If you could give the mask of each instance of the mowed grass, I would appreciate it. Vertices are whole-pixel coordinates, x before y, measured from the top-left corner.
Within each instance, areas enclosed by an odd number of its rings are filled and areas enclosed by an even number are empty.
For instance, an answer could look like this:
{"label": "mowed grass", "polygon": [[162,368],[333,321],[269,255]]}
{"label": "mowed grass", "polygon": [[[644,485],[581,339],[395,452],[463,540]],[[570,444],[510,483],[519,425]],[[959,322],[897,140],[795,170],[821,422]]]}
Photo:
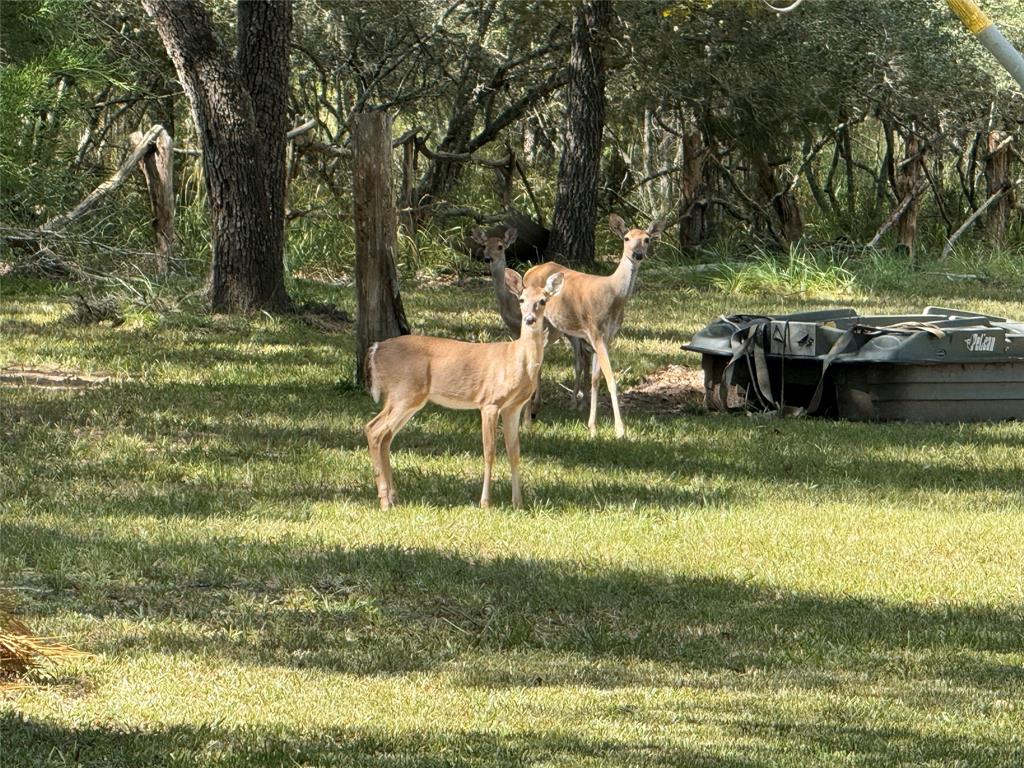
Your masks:
{"label": "mowed grass", "polygon": [[[38,631],[68,639],[95,657],[35,675],[37,684],[0,702],[0,761],[6,765],[347,766],[1020,766],[1024,757],[1024,424],[880,425],[629,410],[625,415],[629,438],[615,441],[606,405],[597,439],[587,437],[583,415],[566,410],[570,358],[563,344],[549,351],[544,419],[523,436],[525,510],[510,509],[507,467],[500,457],[492,510],[476,508],[482,469],[478,416],[429,407],[394,442],[399,509],[380,513],[361,429],[376,408],[352,383],[352,333],[324,333],[293,319],[134,315],[120,329],[63,325],[59,297],[26,283],[0,285],[0,365],[35,364],[113,375],[113,384],[81,391],[0,389],[0,581],[16,591],[24,616]],[[667,363],[700,364],[678,346],[721,312],[784,311],[852,303],[864,312],[916,310],[931,302],[1024,318],[1023,293],[925,283],[900,294],[752,298],[690,288],[654,268],[645,275],[611,357],[625,388]],[[408,313],[419,331],[483,340],[503,337],[489,288],[483,284],[405,290]],[[351,306],[350,292],[317,294]]]}

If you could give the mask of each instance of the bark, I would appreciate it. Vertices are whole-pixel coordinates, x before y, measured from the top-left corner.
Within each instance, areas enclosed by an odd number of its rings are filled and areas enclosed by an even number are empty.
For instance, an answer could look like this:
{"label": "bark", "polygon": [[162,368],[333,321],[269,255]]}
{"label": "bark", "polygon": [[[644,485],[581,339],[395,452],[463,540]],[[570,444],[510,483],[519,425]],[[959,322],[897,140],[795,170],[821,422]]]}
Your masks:
{"label": "bark", "polygon": [[[253,96],[245,87],[234,58],[215,32],[208,13],[197,0],[141,0],[146,11],[152,17],[181,81],[201,143],[204,177],[210,205],[213,253],[209,294],[214,311],[283,310],[290,306],[283,279],[283,203],[283,154],[279,161],[272,133],[277,122],[276,112],[256,119]],[[239,10],[246,20],[240,24],[240,37],[245,37],[245,49],[238,58],[259,61],[281,52],[279,35],[243,32],[256,19],[276,18],[279,24],[290,18],[290,4],[266,3],[275,8]],[[268,93],[280,93],[276,78],[287,72],[287,64],[265,65],[270,83],[256,87],[256,99],[265,106]],[[268,176],[280,173],[280,197],[274,196],[279,184]]]}
{"label": "bark", "polygon": [[798,203],[791,190],[780,188],[774,168],[769,164],[766,158],[760,157],[755,162],[759,189],[769,203],[779,220],[781,236],[785,242],[791,243],[800,239],[803,233],[803,223]]}
{"label": "bark", "polygon": [[840,138],[842,151],[845,167],[845,177],[847,190],[847,209],[852,222],[855,213],[855,199],[856,191],[854,173],[854,163],[852,151],[851,136],[851,127],[847,120],[847,124],[842,128]]}
{"label": "bark", "polygon": [[416,168],[417,152],[417,134],[413,134],[406,139],[403,145],[402,176],[402,184],[400,201],[402,226],[407,236],[415,236],[417,229],[417,218],[414,214],[414,197],[415,191],[414,176]]}
{"label": "bark", "polygon": [[821,189],[814,166],[814,159],[816,152],[813,148],[810,131],[806,131],[803,144],[804,161],[802,170],[813,198],[821,214],[827,217],[830,213],[828,203]]}
{"label": "bark", "polygon": [[[1011,145],[1007,140],[1010,136],[1003,131],[995,130],[988,133],[987,141],[987,151],[984,170],[985,174],[987,198],[991,197],[1008,186],[1010,182]],[[1000,244],[1004,242],[1012,203],[1011,196],[1003,194],[989,208],[985,221],[988,237],[994,242]]]}
{"label": "bark", "polygon": [[680,216],[679,240],[681,248],[685,250],[691,249],[701,244],[706,236],[706,214],[708,205],[704,181],[704,163],[706,152],[700,132],[696,130],[690,130],[685,135],[682,143],[684,152],[680,196],[679,212]]}
{"label": "bark", "polygon": [[910,132],[905,138],[905,146],[904,159],[897,171],[897,193],[904,211],[897,221],[897,236],[899,244],[913,257],[917,227],[919,189],[922,185],[921,165],[923,157],[919,137]]}
{"label": "bark", "polygon": [[356,380],[365,385],[364,361],[366,353],[373,343],[396,336],[410,333],[399,291],[395,261],[397,253],[397,225],[391,174],[391,120],[385,112],[378,112],[356,114],[352,125],[353,157],[353,204],[356,250],[357,335]]}
{"label": "bark", "polygon": [[565,91],[566,111],[566,126],[563,152],[559,166],[551,235],[547,255],[577,266],[593,266],[595,262],[595,230],[597,211],[597,185],[605,110],[606,65],[604,48],[609,37],[612,15],[612,0],[587,0],[576,5],[572,34],[569,80]]}
{"label": "bark", "polygon": [[[167,274],[175,258],[175,243],[174,220],[175,201],[173,183],[173,141],[166,130],[162,130],[157,135],[138,165],[145,178],[153,216],[152,223],[156,240],[157,266],[157,273],[162,276]],[[138,143],[143,140],[143,135],[137,131],[131,135],[131,141]]]}
{"label": "bark", "polygon": [[891,121],[887,120],[882,123],[885,149],[878,178],[876,193],[876,199],[879,204],[883,203],[888,197],[886,183],[891,188],[893,195],[897,194],[897,186],[895,176],[894,151],[894,129]]}
{"label": "bark", "polygon": [[261,147],[259,164],[267,199],[268,239],[264,249],[271,254],[280,254],[281,276],[283,281],[283,258],[285,242],[285,211],[287,143],[286,135],[290,127],[287,109],[290,94],[289,71],[289,43],[292,25],[292,5],[290,1],[266,0],[239,0],[237,5],[238,15],[238,33],[237,62],[242,84],[252,100],[257,136]]}

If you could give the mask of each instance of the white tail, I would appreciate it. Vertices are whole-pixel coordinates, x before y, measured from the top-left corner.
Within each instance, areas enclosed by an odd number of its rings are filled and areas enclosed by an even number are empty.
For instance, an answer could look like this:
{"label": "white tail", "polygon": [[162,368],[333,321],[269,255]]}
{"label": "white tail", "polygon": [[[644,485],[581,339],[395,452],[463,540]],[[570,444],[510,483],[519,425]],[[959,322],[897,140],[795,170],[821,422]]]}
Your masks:
{"label": "white tail", "polygon": [[625,435],[617,398],[617,391],[608,351],[621,326],[626,301],[633,291],[638,264],[646,255],[650,246],[664,231],[663,223],[655,222],[646,229],[628,229],[621,217],[613,214],[608,218],[611,229],[623,239],[623,252],[618,267],[611,276],[597,276],[571,270],[554,262],[548,262],[532,268],[523,276],[527,288],[541,284],[553,273],[560,272],[564,277],[563,291],[548,306],[547,318],[551,325],[568,336],[584,339],[596,350],[591,367],[591,399],[588,425],[592,435],[596,433],[597,393],[602,372],[610,392],[617,438]]}
{"label": "white tail", "polygon": [[381,394],[380,386],[374,371],[374,360],[379,342],[371,345],[367,353],[366,362],[366,378],[371,396],[375,403],[379,403]]}
{"label": "white tail", "polygon": [[521,411],[532,395],[544,351],[544,316],[546,304],[562,289],[562,275],[554,273],[539,287],[525,290],[519,298],[522,318],[519,338],[513,342],[475,343],[425,336],[400,336],[372,345],[367,362],[371,394],[384,396],[383,408],[366,426],[365,430],[382,510],[397,503],[390,461],[391,442],[400,429],[429,401],[454,409],[477,409],[481,411],[484,461],[485,465],[481,506],[489,506],[491,475],[494,457],[498,417],[502,420],[506,448],[511,466],[512,502],[516,508],[522,504],[519,477],[519,428]]}

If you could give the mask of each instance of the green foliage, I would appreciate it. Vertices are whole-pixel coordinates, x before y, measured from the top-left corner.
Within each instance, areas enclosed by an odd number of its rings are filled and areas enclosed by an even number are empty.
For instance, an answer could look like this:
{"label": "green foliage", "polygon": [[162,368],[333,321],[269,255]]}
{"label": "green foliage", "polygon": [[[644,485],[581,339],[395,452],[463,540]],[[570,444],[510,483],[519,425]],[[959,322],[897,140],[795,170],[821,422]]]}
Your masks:
{"label": "green foliage", "polygon": [[724,264],[710,276],[710,284],[724,292],[734,294],[767,294],[777,296],[841,296],[851,293],[856,284],[856,276],[842,263],[828,262],[797,246],[792,248],[786,256],[781,258],[774,254],[762,252],[751,261],[738,264]]}

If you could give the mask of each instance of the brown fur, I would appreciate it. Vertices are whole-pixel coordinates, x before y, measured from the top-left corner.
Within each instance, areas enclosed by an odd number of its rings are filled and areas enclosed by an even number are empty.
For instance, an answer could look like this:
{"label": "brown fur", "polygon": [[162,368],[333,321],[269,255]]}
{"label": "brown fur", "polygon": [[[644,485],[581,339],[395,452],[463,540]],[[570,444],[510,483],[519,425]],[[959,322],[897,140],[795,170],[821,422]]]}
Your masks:
{"label": "brown fur", "polygon": [[375,344],[368,355],[369,382],[373,393],[383,394],[384,404],[379,414],[366,425],[365,431],[382,509],[388,509],[396,500],[390,462],[390,445],[397,432],[429,401],[452,409],[479,409],[481,413],[485,467],[481,506],[488,506],[498,417],[502,418],[506,449],[511,464],[513,506],[521,506],[519,475],[519,428],[521,411],[533,394],[537,371],[543,359],[545,341],[544,316],[546,305],[561,289],[561,276],[551,275],[542,286],[523,290],[523,318],[519,339],[510,342],[476,343],[426,336],[401,336]]}
{"label": "brown fur", "polygon": [[617,391],[608,351],[621,326],[626,302],[633,292],[638,263],[645,257],[650,246],[660,235],[664,227],[658,222],[653,222],[647,230],[627,229],[623,220],[613,213],[609,218],[610,228],[623,239],[623,252],[617,269],[610,276],[597,276],[570,269],[552,261],[531,268],[524,276],[525,287],[540,285],[553,273],[562,273],[564,279],[563,290],[550,304],[547,311],[548,322],[564,335],[585,339],[595,350],[591,372],[591,397],[589,427],[591,434],[596,433],[597,390],[602,372],[610,392],[617,438],[626,435],[619,411]]}

